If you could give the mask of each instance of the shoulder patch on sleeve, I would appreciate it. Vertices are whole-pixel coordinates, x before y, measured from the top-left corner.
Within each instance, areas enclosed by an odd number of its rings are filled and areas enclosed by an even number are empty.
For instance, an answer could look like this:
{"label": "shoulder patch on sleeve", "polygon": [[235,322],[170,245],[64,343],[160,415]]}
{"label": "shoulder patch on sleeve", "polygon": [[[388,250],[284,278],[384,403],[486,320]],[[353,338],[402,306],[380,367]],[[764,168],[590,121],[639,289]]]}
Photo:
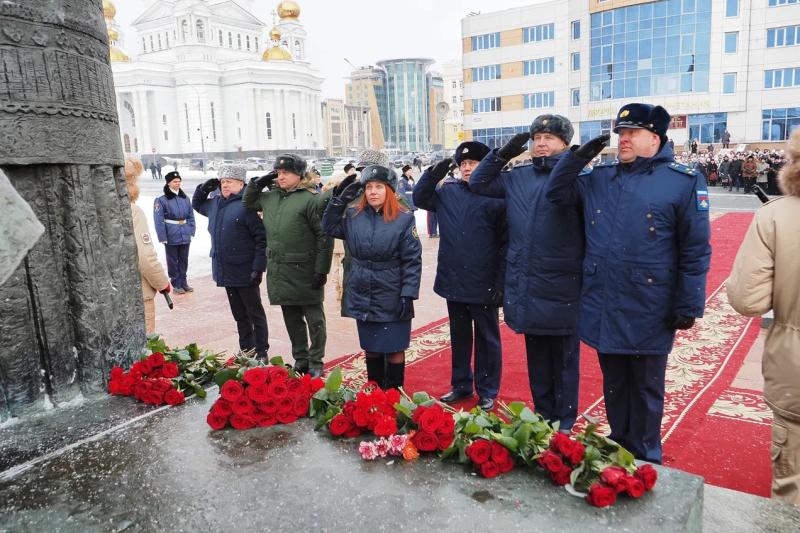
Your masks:
{"label": "shoulder patch on sleeve", "polygon": [[413,226],[412,229],[412,236],[417,240],[419,240],[418,230],[417,230],[416,226]]}
{"label": "shoulder patch on sleeve", "polygon": [[141,234],[141,239],[144,244],[151,244],[152,240],[149,233],[145,232]]}
{"label": "shoulder patch on sleeve", "polygon": [[709,211],[710,205],[709,194],[707,190],[696,190],[696,205],[698,211]]}
{"label": "shoulder patch on sleeve", "polygon": [[161,209],[161,203],[156,200],[154,204],[154,210],[157,211]]}
{"label": "shoulder patch on sleeve", "polygon": [[696,176],[697,172],[693,169],[685,165],[676,162],[668,163],[668,167],[676,171],[692,177]]}

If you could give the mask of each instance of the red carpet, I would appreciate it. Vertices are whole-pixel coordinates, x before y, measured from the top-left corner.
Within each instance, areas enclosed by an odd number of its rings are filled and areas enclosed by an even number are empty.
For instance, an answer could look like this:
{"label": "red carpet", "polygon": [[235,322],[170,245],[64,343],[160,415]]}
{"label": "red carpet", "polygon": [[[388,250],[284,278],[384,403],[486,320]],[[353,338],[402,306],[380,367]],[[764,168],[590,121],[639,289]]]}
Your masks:
{"label": "red carpet", "polygon": [[[667,369],[667,390],[662,428],[664,464],[703,476],[709,483],[761,495],[769,495],[769,425],[746,422],[740,417],[709,416],[709,411],[730,385],[758,334],[758,321],[739,316],[727,303],[724,286],[740,244],[752,218],[752,213],[728,213],[712,221],[712,260],[707,285],[706,316],[691,330],[678,335]],[[406,390],[424,390],[438,396],[449,390],[450,360],[448,322],[445,318],[415,330],[407,353]],[[501,332],[503,347],[503,370],[500,400],[530,400],[523,336],[516,334],[503,324]],[[594,350],[582,345],[579,410],[601,421],[601,430],[608,431],[602,397],[602,377]],[[364,380],[364,362],[359,353],[332,362],[343,367],[346,380],[360,381]],[[477,399],[461,404],[465,409],[473,405]]]}

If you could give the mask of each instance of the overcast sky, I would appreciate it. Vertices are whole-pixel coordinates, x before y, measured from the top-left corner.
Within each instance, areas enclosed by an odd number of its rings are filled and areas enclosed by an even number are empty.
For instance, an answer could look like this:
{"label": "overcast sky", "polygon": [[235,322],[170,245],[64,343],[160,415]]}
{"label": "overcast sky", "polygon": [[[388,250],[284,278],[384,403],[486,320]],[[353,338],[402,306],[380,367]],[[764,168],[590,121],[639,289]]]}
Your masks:
{"label": "overcast sky", "polygon": [[[461,19],[471,12],[494,11],[536,3],[526,0],[341,0],[299,0],[301,11],[300,19],[308,33],[308,58],[326,80],[322,89],[323,97],[343,97],[345,80],[351,70],[344,58],[359,66],[373,64],[379,60],[406,57],[429,57],[440,63],[459,58],[461,54]],[[136,48],[130,24],[153,0],[115,0],[118,22],[123,30],[127,47]],[[278,4],[277,0],[254,0],[254,14],[267,24],[271,24],[272,18],[270,14]]]}

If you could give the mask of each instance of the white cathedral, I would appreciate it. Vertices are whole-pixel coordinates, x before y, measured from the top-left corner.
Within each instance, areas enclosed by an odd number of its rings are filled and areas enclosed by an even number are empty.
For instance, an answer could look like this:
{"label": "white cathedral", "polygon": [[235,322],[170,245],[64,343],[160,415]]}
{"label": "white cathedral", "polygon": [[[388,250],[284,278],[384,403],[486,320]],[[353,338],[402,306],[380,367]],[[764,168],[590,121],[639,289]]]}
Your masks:
{"label": "white cathedral", "polygon": [[301,7],[294,1],[281,2],[275,10],[279,19],[271,29],[251,13],[253,0],[152,0],[144,11],[132,24],[136,37],[123,43],[115,21],[116,9],[110,1],[103,0],[124,152],[148,157],[150,153],[178,157],[201,156],[231,158],[251,156],[261,157],[286,151],[318,153],[325,149],[321,109],[321,87],[323,79],[306,58],[306,32],[299,19]]}

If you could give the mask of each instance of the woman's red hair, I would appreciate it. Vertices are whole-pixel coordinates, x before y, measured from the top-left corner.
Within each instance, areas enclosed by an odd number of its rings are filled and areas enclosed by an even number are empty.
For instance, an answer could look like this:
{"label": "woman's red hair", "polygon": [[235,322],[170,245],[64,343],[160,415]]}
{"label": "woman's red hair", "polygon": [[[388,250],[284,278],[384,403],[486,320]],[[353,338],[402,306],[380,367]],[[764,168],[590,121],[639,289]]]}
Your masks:
{"label": "woman's red hair", "polygon": [[[406,210],[402,208],[395,193],[390,186],[385,185],[386,191],[386,197],[383,206],[383,217],[386,223],[396,220],[401,210],[406,211]],[[369,206],[366,198],[366,194],[363,194],[359,203],[355,214],[357,215]]]}

